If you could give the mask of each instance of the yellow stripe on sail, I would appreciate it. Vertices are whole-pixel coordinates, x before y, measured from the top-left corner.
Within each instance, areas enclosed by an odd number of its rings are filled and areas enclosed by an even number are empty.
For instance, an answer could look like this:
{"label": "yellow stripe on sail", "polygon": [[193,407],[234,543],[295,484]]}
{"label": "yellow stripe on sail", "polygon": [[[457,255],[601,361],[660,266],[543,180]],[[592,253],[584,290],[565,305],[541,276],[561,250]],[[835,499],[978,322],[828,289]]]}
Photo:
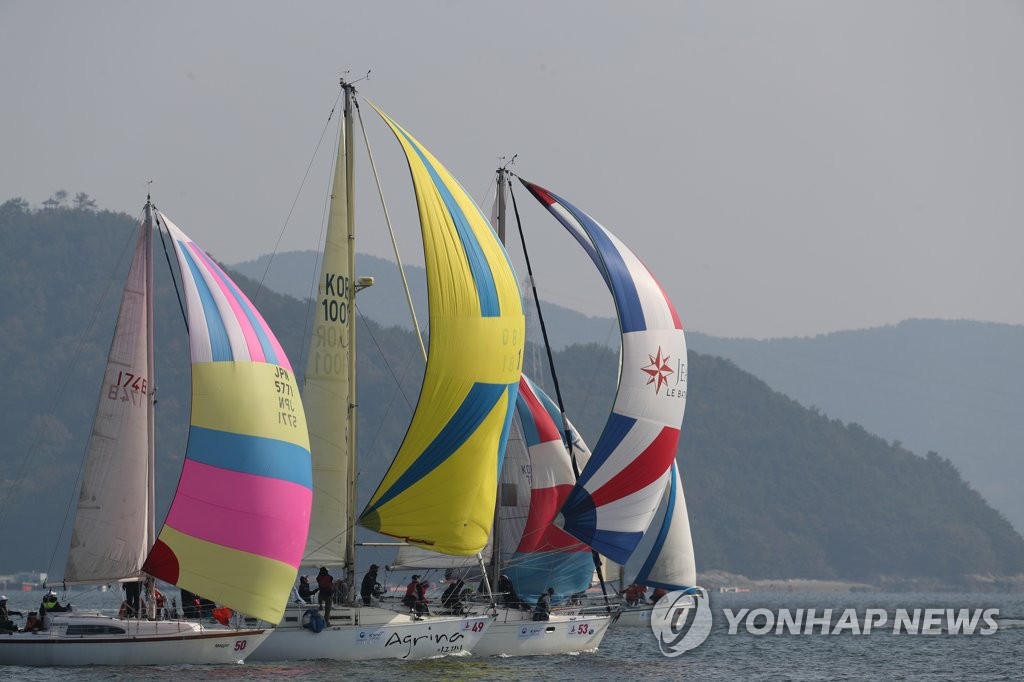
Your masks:
{"label": "yellow stripe on sail", "polygon": [[[295,568],[279,561],[214,544],[181,533],[165,525],[159,537],[179,558],[180,570],[177,585],[198,595],[215,598],[218,603],[228,605],[235,610],[271,623],[280,622],[296,576]],[[223,574],[222,565],[235,567],[229,575]]]}
{"label": "yellow stripe on sail", "polygon": [[519,289],[504,248],[475,204],[437,159],[406,131],[377,109],[396,135],[405,151],[414,183],[423,236],[430,314],[430,342],[427,367],[417,409],[403,444],[360,521],[364,526],[446,554],[471,555],[485,547],[493,520],[496,495],[498,457],[510,415],[509,391],[515,392],[520,377],[525,326]]}
{"label": "yellow stripe on sail", "polygon": [[265,363],[244,361],[246,362],[213,362],[195,363],[192,367],[193,388],[192,423],[196,426],[230,433],[250,435],[288,442],[309,450],[309,441],[305,415],[294,376],[288,371],[278,366]]}
{"label": "yellow stripe on sail", "polygon": [[[464,243],[460,240],[449,209],[438,190],[433,176],[439,179],[464,216],[473,235],[473,247],[479,249],[486,261],[488,276],[492,278],[502,317],[512,319],[523,315],[520,290],[503,245],[494,233],[484,215],[458,182],[430,151],[403,128],[370,103],[395,133],[407,157],[415,189],[424,242],[430,311],[430,316],[480,316],[481,301],[473,277]],[[436,329],[431,325],[432,336]]]}
{"label": "yellow stripe on sail", "polygon": [[[497,452],[509,405],[506,391],[475,432],[440,464],[410,486],[400,495],[380,506],[363,524],[384,533],[406,539],[410,542],[448,555],[474,555],[486,545],[493,521],[497,483],[497,462],[487,454]],[[442,419],[430,408],[426,408],[410,428],[403,449],[396,458],[396,463],[413,460],[437,434],[431,424]],[[379,490],[386,490],[407,469],[393,466]],[[448,406],[439,404],[438,413]]]}

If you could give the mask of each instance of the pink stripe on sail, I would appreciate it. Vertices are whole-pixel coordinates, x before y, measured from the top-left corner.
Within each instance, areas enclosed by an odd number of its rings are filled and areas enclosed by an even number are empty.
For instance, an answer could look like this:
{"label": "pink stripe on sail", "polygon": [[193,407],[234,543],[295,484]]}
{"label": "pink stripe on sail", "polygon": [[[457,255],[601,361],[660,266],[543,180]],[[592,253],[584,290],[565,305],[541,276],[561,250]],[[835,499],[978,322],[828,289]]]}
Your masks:
{"label": "pink stripe on sail", "polygon": [[[258,336],[235,294],[225,281],[227,276],[198,245],[193,242],[188,242],[187,246],[213,277],[229,304],[236,320],[244,336],[251,360],[259,362],[266,362],[266,358]],[[250,302],[249,307],[253,309]],[[239,295],[244,296],[240,291]],[[242,358],[234,358],[238,360]]]}
{"label": "pink stripe on sail", "polygon": [[272,347],[277,360],[277,364],[291,371],[292,368],[283,348],[260,312],[230,278],[219,266],[215,261],[210,260],[210,264],[220,273],[224,280],[230,283],[244,300],[252,314],[259,322],[264,332]]}
{"label": "pink stripe on sail", "polygon": [[[308,528],[312,491],[304,486],[278,479],[230,471],[186,459],[174,502],[167,516],[167,525],[184,534],[216,544],[276,560],[297,568],[303,556]],[[260,517],[260,523],[252,523],[253,517]]]}

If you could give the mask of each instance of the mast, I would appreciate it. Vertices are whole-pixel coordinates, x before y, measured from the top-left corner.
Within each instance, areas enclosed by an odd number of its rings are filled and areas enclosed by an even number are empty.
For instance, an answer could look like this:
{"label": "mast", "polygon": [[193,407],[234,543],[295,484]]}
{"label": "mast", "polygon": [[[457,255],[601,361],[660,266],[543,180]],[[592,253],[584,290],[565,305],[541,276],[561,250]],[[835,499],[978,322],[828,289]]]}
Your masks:
{"label": "mast", "polygon": [[[155,515],[155,397],[154,306],[153,229],[154,225],[151,197],[148,193],[145,208],[145,225],[144,230],[145,254],[146,302],[146,364],[149,389],[145,397],[147,414],[147,500],[146,512],[147,516],[145,546],[148,552],[153,546],[156,540]],[[151,618],[155,617],[156,607],[152,592],[155,587],[155,581],[146,580],[146,592],[147,615]]]}
{"label": "mast", "polygon": [[347,530],[344,560],[346,593],[349,603],[355,603],[355,553],[356,535],[355,531],[356,507],[357,448],[356,353],[356,335],[355,306],[356,287],[354,280],[355,268],[354,169],[354,156],[352,152],[353,128],[352,111],[354,86],[342,79],[341,84],[344,94],[342,144],[344,149],[339,149],[339,155],[344,151],[344,159],[338,158],[338,168],[344,161],[345,177],[347,235],[349,240],[348,259],[348,271],[350,279],[345,289],[348,318],[346,328],[349,352],[347,357],[348,367],[348,406],[347,415],[349,436],[347,441],[348,451],[346,480],[347,502],[345,513],[345,524],[352,524]]}
{"label": "mast", "polygon": [[506,230],[505,225],[506,215],[506,194],[508,183],[507,173],[509,172],[505,166],[497,170],[497,227],[498,237],[502,244],[506,244]]}
{"label": "mast", "polygon": [[[497,594],[501,570],[501,552],[500,511],[502,502],[501,487],[501,477],[499,474],[498,483],[498,493],[495,506],[492,539],[491,570],[489,580],[492,595]],[[496,191],[497,205],[497,235],[502,244],[505,245],[506,225],[506,194],[508,183],[508,175],[507,165],[497,169],[497,187]]]}
{"label": "mast", "polygon": [[153,394],[155,361],[153,348],[154,320],[153,291],[154,278],[152,233],[153,229],[152,203],[148,194],[145,206],[145,226],[144,230],[145,250],[145,272],[147,292],[146,299],[147,339],[147,373],[150,389],[146,402],[147,406],[148,449],[147,456],[148,463],[147,486],[148,490],[147,509],[147,529],[146,546],[151,548],[156,538],[155,525],[155,427]]}
{"label": "mast", "polygon": [[309,430],[314,492],[304,563],[319,566],[342,566],[349,572],[349,578],[337,577],[351,588],[355,562],[354,526],[356,491],[356,419],[354,299],[354,236],[352,131],[355,89],[351,83],[341,79],[343,109],[320,272],[302,396]]}

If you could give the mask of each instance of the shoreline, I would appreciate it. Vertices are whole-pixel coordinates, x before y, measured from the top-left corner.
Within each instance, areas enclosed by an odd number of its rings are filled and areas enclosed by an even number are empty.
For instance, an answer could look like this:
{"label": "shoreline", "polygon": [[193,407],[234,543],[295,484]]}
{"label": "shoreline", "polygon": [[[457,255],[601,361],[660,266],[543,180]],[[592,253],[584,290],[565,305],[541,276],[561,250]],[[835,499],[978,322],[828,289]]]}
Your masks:
{"label": "shoreline", "polygon": [[965,576],[958,582],[950,582],[928,577],[917,578],[895,577],[884,577],[872,583],[836,579],[776,578],[751,579],[744,575],[717,570],[711,570],[698,573],[698,584],[714,593],[751,592],[824,592],[847,593],[876,592],[959,592],[1024,593],[1024,574],[1013,576],[985,576],[973,575]]}

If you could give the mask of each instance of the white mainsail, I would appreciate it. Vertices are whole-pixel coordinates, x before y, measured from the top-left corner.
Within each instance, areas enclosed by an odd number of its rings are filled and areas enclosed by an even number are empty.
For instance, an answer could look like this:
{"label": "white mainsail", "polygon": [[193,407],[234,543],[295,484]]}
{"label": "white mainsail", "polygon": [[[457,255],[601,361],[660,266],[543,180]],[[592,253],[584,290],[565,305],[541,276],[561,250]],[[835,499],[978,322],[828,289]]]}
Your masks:
{"label": "white mainsail", "polygon": [[120,306],[114,336],[109,350],[102,391],[97,404],[92,432],[87,447],[83,477],[65,573],[66,583],[105,583],[140,575],[142,565],[153,539],[147,515],[139,512],[150,507],[149,470],[149,434],[151,421],[148,346],[147,300],[150,295],[146,264],[149,232],[141,229]]}
{"label": "white mainsail", "polygon": [[303,393],[311,445],[314,493],[311,519],[304,563],[317,564],[345,564],[354,561],[349,533],[354,533],[355,481],[354,466],[355,420],[347,417],[353,402],[354,334],[349,332],[349,325],[355,325],[353,278],[354,267],[351,156],[348,142],[351,138],[351,116],[345,116],[346,129],[339,142],[325,242]]}

